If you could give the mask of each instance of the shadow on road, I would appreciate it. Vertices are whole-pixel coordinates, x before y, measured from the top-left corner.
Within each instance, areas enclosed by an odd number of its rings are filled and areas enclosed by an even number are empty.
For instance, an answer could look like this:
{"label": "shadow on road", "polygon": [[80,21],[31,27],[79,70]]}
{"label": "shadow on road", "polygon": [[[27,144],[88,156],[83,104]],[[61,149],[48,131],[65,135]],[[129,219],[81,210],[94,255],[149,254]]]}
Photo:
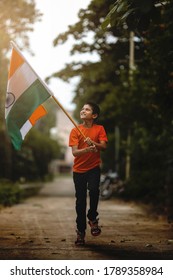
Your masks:
{"label": "shadow on road", "polygon": [[152,247],[150,250],[144,251],[136,248],[130,247],[126,247],[122,248],[122,246],[118,245],[105,245],[90,243],[89,243],[85,245],[87,249],[91,251],[96,253],[97,252],[101,257],[102,255],[101,259],[110,259],[119,260],[171,260],[173,259],[173,255],[172,251],[166,253],[165,255],[163,251],[157,251],[156,249],[155,253]]}

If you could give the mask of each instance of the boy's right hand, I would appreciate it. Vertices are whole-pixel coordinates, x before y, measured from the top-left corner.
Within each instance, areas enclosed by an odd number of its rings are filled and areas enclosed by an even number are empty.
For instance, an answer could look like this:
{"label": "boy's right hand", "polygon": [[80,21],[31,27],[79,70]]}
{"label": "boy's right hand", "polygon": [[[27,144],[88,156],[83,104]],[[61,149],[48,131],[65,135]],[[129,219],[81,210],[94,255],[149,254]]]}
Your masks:
{"label": "boy's right hand", "polygon": [[98,151],[96,147],[93,143],[91,139],[88,137],[83,141],[86,142],[89,146],[88,148],[87,146],[87,151],[90,152],[97,152]]}
{"label": "boy's right hand", "polygon": [[89,146],[93,145],[92,140],[88,137],[83,141],[86,142]]}

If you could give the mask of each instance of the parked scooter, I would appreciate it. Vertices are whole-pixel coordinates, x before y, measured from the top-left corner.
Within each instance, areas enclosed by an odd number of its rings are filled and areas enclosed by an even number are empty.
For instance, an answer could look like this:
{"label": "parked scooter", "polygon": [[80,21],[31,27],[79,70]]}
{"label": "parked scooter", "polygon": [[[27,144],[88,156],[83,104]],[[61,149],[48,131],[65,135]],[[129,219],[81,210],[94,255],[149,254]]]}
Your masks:
{"label": "parked scooter", "polygon": [[100,199],[105,200],[110,198],[113,194],[114,193],[121,193],[124,189],[124,185],[122,181],[122,179],[121,181],[117,172],[115,172],[109,171],[108,173],[104,174],[101,175],[100,190]]}

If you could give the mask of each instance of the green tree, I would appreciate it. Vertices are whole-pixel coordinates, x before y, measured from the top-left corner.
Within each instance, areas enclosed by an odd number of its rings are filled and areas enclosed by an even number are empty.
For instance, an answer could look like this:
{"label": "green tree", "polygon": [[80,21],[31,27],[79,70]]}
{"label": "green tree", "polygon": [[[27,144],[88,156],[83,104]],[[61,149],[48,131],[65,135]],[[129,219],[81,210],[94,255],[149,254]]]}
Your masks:
{"label": "green tree", "polygon": [[29,45],[28,32],[33,31],[33,25],[35,21],[39,20],[41,15],[35,6],[35,1],[33,0],[28,1],[24,0],[13,0],[15,1],[7,0],[2,0],[0,3],[0,39],[1,37],[0,46],[0,58],[1,66],[0,87],[1,95],[0,106],[0,113],[1,113],[0,117],[1,125],[2,125],[4,117],[4,107],[6,87],[8,59],[7,58],[10,45],[10,41],[13,40],[20,43],[20,47],[30,50]]}
{"label": "green tree", "polygon": [[134,0],[118,0],[114,2],[114,3],[111,7],[111,9],[104,20],[102,24],[102,26],[104,29],[108,27],[109,24],[112,27],[118,26],[122,28],[127,28],[131,31],[135,31],[142,32],[149,29],[151,25],[156,24],[160,21],[161,17],[161,11],[157,8],[160,7],[164,7],[165,5],[171,1],[167,0],[169,1],[155,0],[140,0],[142,1]]}
{"label": "green tree", "polygon": [[[137,97],[134,97],[132,87],[129,91],[130,86],[129,75],[129,32],[124,28],[115,27],[107,29],[106,32],[102,30],[101,25],[107,12],[114,1],[107,1],[109,2],[95,0],[91,2],[87,9],[79,11],[79,22],[74,25],[69,27],[68,31],[58,36],[54,42],[55,45],[64,43],[71,34],[78,43],[73,45],[71,52],[72,55],[76,53],[92,53],[97,54],[98,58],[97,62],[88,61],[85,63],[79,61],[66,65],[66,68],[52,75],[55,77],[59,77],[67,81],[75,76],[79,76],[79,82],[76,88],[74,100],[77,106],[75,114],[76,118],[79,114],[79,110],[84,102],[90,99],[96,102],[101,106],[102,114],[100,121],[105,127],[111,140],[107,150],[103,157],[110,160],[105,160],[105,169],[115,169],[115,157],[109,156],[115,153],[115,137],[114,132],[117,125],[120,127],[121,133],[122,145],[120,146],[121,170],[122,175],[124,175],[125,150],[127,149],[127,138],[128,132],[136,118],[135,112],[138,107],[138,102]],[[144,53],[143,45],[140,39],[136,44],[136,56],[140,64],[141,62],[140,58]],[[86,40],[87,34],[92,34],[92,40]]]}
{"label": "green tree", "polygon": [[51,161],[58,158],[61,152],[61,148],[57,141],[53,140],[47,135],[40,132],[37,128],[33,128],[27,136],[23,144],[22,151],[14,152],[13,159],[14,161],[12,178],[14,182],[20,179],[20,177],[24,177],[27,181],[44,180],[51,175],[49,168]]}
{"label": "green tree", "polygon": [[0,151],[1,156],[0,167],[0,176],[5,177],[10,177],[11,171],[11,156],[12,158],[11,150],[11,146],[8,140],[5,129],[4,113],[5,103],[5,95],[7,86],[8,58],[10,43],[11,39],[20,44],[20,47],[30,50],[29,45],[28,32],[33,31],[33,25],[35,21],[39,20],[41,15],[35,6],[35,1],[33,0],[25,1],[27,0],[13,0],[15,1],[7,0],[2,0],[0,3],[0,58],[0,127],[1,143],[3,144],[3,148],[1,144]]}
{"label": "green tree", "polygon": [[[82,103],[89,99],[99,103],[102,110],[100,121],[105,125],[110,139],[108,149],[104,156],[107,168],[113,167],[114,163],[113,155],[115,143],[114,132],[115,125],[119,126],[121,135],[120,152],[120,172],[123,174],[126,149],[128,148],[131,155],[131,175],[127,190],[128,195],[138,198],[144,198],[148,201],[159,201],[163,206],[164,198],[164,186],[166,170],[166,160],[172,153],[172,86],[173,58],[172,46],[173,24],[172,18],[173,6],[172,1],[163,1],[127,0],[110,1],[92,0],[87,9],[79,11],[79,22],[72,26],[64,33],[59,35],[54,42],[55,46],[65,43],[71,35],[77,43],[72,46],[71,54],[80,53],[96,53],[99,57],[97,61],[75,62],[66,65],[65,69],[52,75],[67,81],[76,76],[80,78],[76,88],[74,100],[77,106],[76,111],[77,116]],[[131,72],[129,68],[129,31],[135,31],[135,69]],[[127,142],[129,130],[131,137],[131,143],[129,147]],[[92,39],[86,40],[88,33]]]}
{"label": "green tree", "polygon": [[[172,96],[172,80],[173,64],[169,62],[173,60],[172,44],[173,28],[172,16],[173,9],[173,5],[172,1],[133,1],[119,0],[114,3],[114,5],[101,26],[104,28],[110,24],[111,28],[117,28],[117,24],[121,29],[125,28],[130,31],[133,30],[140,39],[144,49],[144,56],[141,64],[136,63],[138,73],[133,82],[139,91],[141,85],[145,86],[140,92],[141,101],[139,108],[145,110],[141,119],[137,115],[136,122],[133,126],[133,141],[131,149],[132,157],[132,172],[131,183],[129,187],[129,195],[140,197],[146,197],[146,200],[158,200],[164,208],[165,190],[165,179],[167,172],[167,168],[166,161],[171,157],[173,144],[172,141],[172,108],[173,103]],[[137,92],[133,88],[133,96],[137,96]]]}

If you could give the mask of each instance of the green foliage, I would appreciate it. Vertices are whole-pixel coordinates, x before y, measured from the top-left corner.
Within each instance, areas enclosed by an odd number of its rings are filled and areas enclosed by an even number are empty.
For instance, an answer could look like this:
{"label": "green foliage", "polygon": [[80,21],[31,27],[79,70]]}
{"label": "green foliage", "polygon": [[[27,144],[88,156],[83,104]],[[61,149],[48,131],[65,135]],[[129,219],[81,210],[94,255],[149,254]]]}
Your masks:
{"label": "green foliage", "polygon": [[11,176],[12,159],[11,148],[11,143],[10,145],[9,140],[6,134],[6,132],[1,130],[0,133],[0,178],[8,178],[8,180]]}
{"label": "green foliage", "polygon": [[29,42],[27,34],[27,32],[32,31],[33,31],[33,25],[35,21],[39,20],[41,15],[37,9],[36,8],[35,1],[33,0],[28,1],[26,0],[1,0],[0,3],[0,19],[1,17],[0,26],[0,36],[1,40],[0,45],[0,52],[4,51],[8,51],[9,47],[9,44],[11,40],[20,41],[20,45],[24,44],[22,45],[29,48]]}
{"label": "green foliage", "polygon": [[121,25],[134,10],[134,9],[131,8],[129,11],[129,5],[128,0],[127,1],[121,0],[119,0],[115,2],[109,13],[108,13],[101,26],[102,26],[103,29],[106,29],[108,26],[109,25],[113,26],[117,24]]}
{"label": "green foliage", "polygon": [[0,204],[6,206],[10,206],[14,204],[16,204],[20,202],[22,197],[22,191],[19,186],[18,184],[13,184],[12,182],[3,180],[0,180]]}
{"label": "green foliage", "polygon": [[[99,59],[95,62],[90,61],[84,62],[79,61],[69,64],[62,70],[52,75],[68,81],[75,76],[79,76],[79,82],[76,87],[74,101],[76,105],[75,117],[79,116],[80,107],[89,99],[99,104],[101,109],[100,123],[104,125],[109,136],[108,149],[102,154],[104,171],[115,167],[115,126],[119,126],[120,134],[119,157],[118,161],[120,175],[124,178],[125,174],[126,155],[130,153],[130,175],[124,196],[138,199],[164,205],[165,201],[165,181],[168,167],[166,163],[173,152],[172,132],[173,120],[173,97],[172,92],[173,86],[173,54],[172,50],[173,26],[172,16],[173,12],[173,1],[135,0],[128,0],[106,1],[92,0],[87,9],[79,11],[79,22],[70,27],[65,33],[59,35],[54,41],[55,45],[65,43],[71,35],[79,43],[72,46],[71,54],[80,53],[97,53]],[[135,31],[135,69],[129,69],[129,34],[131,30]],[[87,41],[87,34],[93,34],[92,39]],[[128,134],[131,138],[130,145],[128,141]]]}
{"label": "green foliage", "polygon": [[13,160],[12,157],[12,150],[11,145],[8,138],[6,134],[6,130],[4,117],[5,103],[7,83],[9,56],[10,41],[13,40],[19,44],[20,48],[24,48],[30,51],[29,44],[28,36],[28,32],[33,31],[33,25],[36,21],[40,19],[41,15],[36,8],[34,0],[13,0],[15,1],[7,0],[1,0],[0,3],[0,157],[0,178],[11,178],[13,172],[12,171]]}
{"label": "green foliage", "polygon": [[15,183],[9,180],[5,179],[1,179],[0,182],[0,206],[12,206],[12,205],[20,203],[22,201],[27,198],[38,194],[38,193],[42,187],[42,183],[38,183],[34,182],[35,183],[17,182]]}
{"label": "green foliage", "polygon": [[7,76],[8,58],[7,60],[10,44],[10,40],[14,40],[17,44],[18,40],[20,44],[20,48],[24,47],[29,50],[29,42],[27,32],[32,31],[34,22],[40,19],[41,14],[36,9],[34,0],[27,1],[25,0],[13,0],[15,1],[7,0],[0,0],[0,39],[1,37],[0,44],[0,90],[0,124],[4,126],[4,117],[5,96],[7,84]]}
{"label": "green foliage", "polygon": [[158,4],[160,6],[164,6],[166,1],[168,4],[170,1],[147,0],[117,0],[105,18],[102,24],[102,28],[105,29],[110,25],[111,27],[118,26],[122,27],[127,28],[132,31],[136,31],[136,30],[140,31],[144,31],[148,29],[151,24],[153,25],[158,23],[160,21],[161,17],[161,12],[158,8]]}
{"label": "green foliage", "polygon": [[32,131],[28,137],[27,142],[29,148],[31,148],[36,166],[37,168],[37,173],[40,178],[44,180],[44,176],[46,176],[49,172],[49,165],[52,160],[58,158],[58,157],[60,153],[60,147],[56,141],[49,138],[45,136],[43,138],[43,134],[42,134],[35,130],[34,132]]}
{"label": "green foliage", "polygon": [[13,158],[13,180],[15,181],[20,179],[20,177],[24,177],[27,181],[42,180],[44,181],[50,173],[49,168],[51,161],[58,158],[60,154],[61,148],[57,141],[50,139],[47,135],[40,132],[35,128],[33,128],[26,137],[26,139],[23,144],[22,148],[20,152],[14,151]]}
{"label": "green foliage", "polygon": [[32,131],[28,134],[20,152],[14,151],[6,134],[4,117],[5,95],[7,84],[7,73],[9,45],[10,41],[13,40],[18,43],[21,49],[24,48],[30,52],[28,36],[28,32],[33,31],[33,26],[36,21],[40,20],[41,14],[36,8],[35,1],[33,0],[28,1],[24,0],[13,0],[15,1],[8,0],[0,2],[0,39],[1,37],[0,46],[0,93],[0,122],[2,131],[0,131],[0,154],[1,158],[0,163],[0,177],[12,179],[13,181],[17,181],[22,177],[28,181],[39,180],[43,180],[49,176],[50,176],[49,167],[51,160],[58,157],[60,153],[60,147],[58,143],[50,138],[50,128],[54,126],[55,122],[55,106],[50,102],[46,103],[49,113],[46,117],[41,119],[36,125],[36,129]]}

